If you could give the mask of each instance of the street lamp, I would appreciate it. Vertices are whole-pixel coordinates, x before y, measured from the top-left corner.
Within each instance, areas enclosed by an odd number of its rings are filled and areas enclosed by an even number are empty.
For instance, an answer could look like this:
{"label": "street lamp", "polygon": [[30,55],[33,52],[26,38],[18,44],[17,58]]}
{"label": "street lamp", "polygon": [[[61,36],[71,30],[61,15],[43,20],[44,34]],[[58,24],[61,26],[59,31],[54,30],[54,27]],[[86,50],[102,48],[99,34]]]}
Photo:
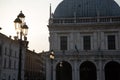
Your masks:
{"label": "street lamp", "polygon": [[50,52],[49,58],[50,56],[51,64],[51,80],[53,80],[53,61],[55,57],[54,52],[52,49]]}
{"label": "street lamp", "polygon": [[22,37],[24,37],[24,41],[28,40],[27,39],[26,35],[27,37],[28,27],[24,21],[25,17],[23,13],[22,12],[21,10],[20,13],[14,21],[15,25],[15,29],[17,33],[17,36],[19,40],[19,61],[18,65],[19,63],[18,70],[18,80],[21,80],[21,77],[22,65],[21,61],[22,63],[22,43],[23,45],[22,41]]}

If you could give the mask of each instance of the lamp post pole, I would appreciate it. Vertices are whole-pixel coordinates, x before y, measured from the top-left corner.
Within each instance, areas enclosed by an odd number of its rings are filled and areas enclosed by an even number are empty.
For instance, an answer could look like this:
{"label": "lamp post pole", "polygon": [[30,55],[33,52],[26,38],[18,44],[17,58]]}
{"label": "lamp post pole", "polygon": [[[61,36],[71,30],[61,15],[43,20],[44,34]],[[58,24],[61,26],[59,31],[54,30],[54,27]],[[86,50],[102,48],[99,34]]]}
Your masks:
{"label": "lamp post pole", "polygon": [[19,60],[18,73],[18,80],[21,80],[21,75],[22,65],[21,61],[22,63],[21,59],[22,61],[22,31],[20,34],[19,47],[20,45],[19,52]]}
{"label": "lamp post pole", "polygon": [[53,80],[53,59],[51,59],[51,80]]}
{"label": "lamp post pole", "polygon": [[27,39],[26,35],[27,37],[28,27],[24,21],[25,16],[24,15],[22,12],[22,10],[20,13],[14,21],[15,25],[15,30],[17,31],[17,35],[19,42],[19,55],[18,68],[18,80],[22,80],[21,76],[22,68],[22,45],[23,47],[22,37],[24,37],[24,41],[28,40]]}
{"label": "lamp post pole", "polygon": [[54,55],[54,51],[52,49],[50,52],[50,57],[49,55],[51,62],[51,80],[53,80],[53,61],[55,57]]}

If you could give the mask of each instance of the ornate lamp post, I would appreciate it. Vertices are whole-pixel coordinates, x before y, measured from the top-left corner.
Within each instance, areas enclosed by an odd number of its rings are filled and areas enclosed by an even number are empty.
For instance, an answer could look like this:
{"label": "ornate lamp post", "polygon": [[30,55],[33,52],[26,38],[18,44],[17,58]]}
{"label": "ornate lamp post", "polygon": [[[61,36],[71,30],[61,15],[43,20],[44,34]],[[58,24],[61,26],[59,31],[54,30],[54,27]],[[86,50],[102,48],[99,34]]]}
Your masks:
{"label": "ornate lamp post", "polygon": [[50,52],[49,58],[50,56],[51,64],[51,80],[53,80],[53,61],[55,57],[54,52],[52,49]]}
{"label": "ornate lamp post", "polygon": [[15,29],[17,33],[17,36],[19,40],[19,61],[18,65],[19,63],[18,70],[18,80],[21,80],[21,76],[22,66],[22,46],[23,42],[22,44],[22,39],[24,36],[24,41],[28,40],[27,39],[27,36],[26,38],[28,31],[28,27],[24,21],[25,17],[23,13],[22,14],[22,10],[20,13],[14,21],[15,25]]}

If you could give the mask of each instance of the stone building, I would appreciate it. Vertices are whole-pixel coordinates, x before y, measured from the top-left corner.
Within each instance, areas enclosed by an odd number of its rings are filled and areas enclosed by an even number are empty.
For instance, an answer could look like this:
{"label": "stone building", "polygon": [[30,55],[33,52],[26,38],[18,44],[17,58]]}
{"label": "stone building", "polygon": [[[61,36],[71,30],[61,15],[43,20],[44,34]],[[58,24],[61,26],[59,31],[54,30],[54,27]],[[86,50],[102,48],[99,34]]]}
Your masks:
{"label": "stone building", "polygon": [[54,54],[55,58],[51,61],[49,58],[49,54],[47,54],[46,65],[46,80],[120,80],[120,8],[118,4],[113,0],[63,0],[57,7],[54,13],[51,13],[51,6],[50,9],[50,17],[48,26],[49,30],[50,38],[49,36],[50,46],[50,50],[54,50]]}
{"label": "stone building", "polygon": [[24,74],[25,79],[23,80],[44,80],[44,71],[43,60],[44,62],[42,55],[41,57],[42,53],[36,53],[35,51],[27,50],[25,57],[25,76]]}
{"label": "stone building", "polygon": [[[0,34],[0,80],[17,80],[18,78],[18,69],[19,63],[18,65],[19,59],[19,41],[18,39],[14,39],[14,40],[10,37],[12,36],[8,37],[5,35],[1,33]],[[22,69],[21,74],[22,72],[21,76],[21,79],[24,80],[24,63],[25,57],[24,57],[26,50],[27,46],[27,42],[25,41],[21,42],[23,43],[22,48],[22,62],[21,60],[22,64],[22,68],[20,69]]]}

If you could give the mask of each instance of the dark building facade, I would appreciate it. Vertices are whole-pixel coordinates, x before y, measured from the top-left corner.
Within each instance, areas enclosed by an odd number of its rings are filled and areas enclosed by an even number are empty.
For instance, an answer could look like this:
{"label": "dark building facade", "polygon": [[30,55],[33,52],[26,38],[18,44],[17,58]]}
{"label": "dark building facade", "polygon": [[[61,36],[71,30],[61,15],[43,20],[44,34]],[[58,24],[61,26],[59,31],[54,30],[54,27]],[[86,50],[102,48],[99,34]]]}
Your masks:
{"label": "dark building facade", "polygon": [[36,53],[35,51],[27,50],[25,57],[25,63],[24,67],[25,65],[24,74],[25,72],[24,77],[25,79],[23,80],[44,80],[44,71],[45,73],[44,69],[43,60],[44,62],[42,55],[41,57],[42,53]]}

